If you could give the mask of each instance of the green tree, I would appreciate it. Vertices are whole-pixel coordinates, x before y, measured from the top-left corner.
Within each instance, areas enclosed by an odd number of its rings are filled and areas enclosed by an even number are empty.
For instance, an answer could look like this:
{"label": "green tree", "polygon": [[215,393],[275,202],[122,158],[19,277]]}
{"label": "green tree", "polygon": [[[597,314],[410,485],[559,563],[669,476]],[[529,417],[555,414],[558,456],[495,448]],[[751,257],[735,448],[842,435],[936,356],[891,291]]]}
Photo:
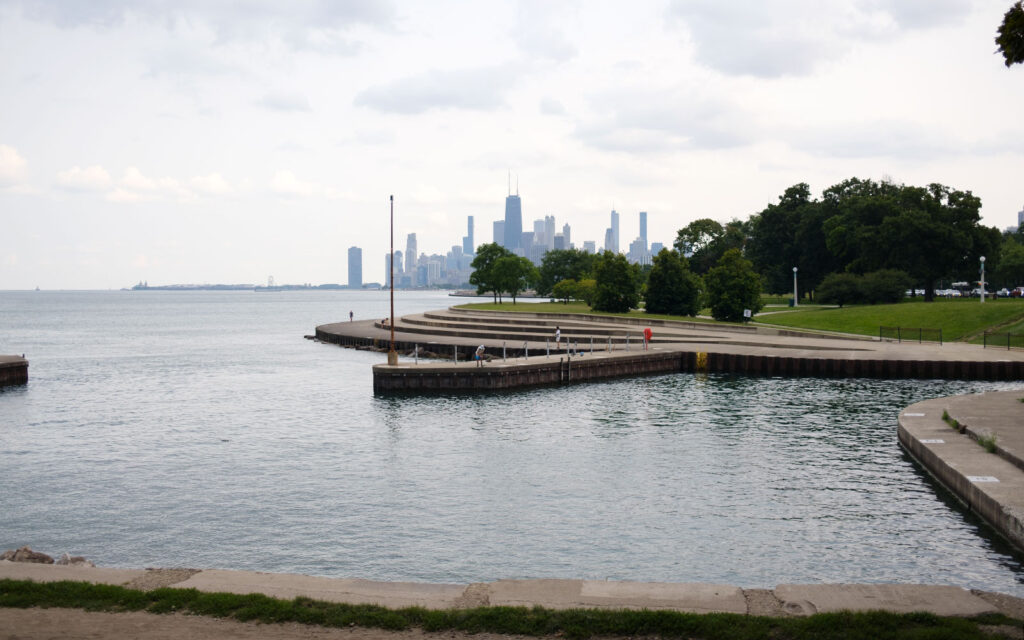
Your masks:
{"label": "green tree", "polygon": [[596,289],[592,305],[593,310],[612,312],[627,312],[638,305],[639,299],[638,268],[634,265],[629,264],[625,256],[606,250],[595,262],[594,273],[596,284]]}
{"label": "green tree", "polygon": [[995,41],[1004,58],[1007,68],[1016,63],[1024,63],[1024,2],[1017,0],[1005,14],[1002,23],[999,27]]}
{"label": "green tree", "polygon": [[993,272],[995,282],[1009,288],[1024,285],[1024,246],[1016,240],[1014,235],[1007,235],[1003,239],[999,265]]}
{"label": "green tree", "polygon": [[474,271],[470,276],[469,282],[477,287],[477,294],[481,295],[489,291],[493,293],[495,303],[500,300],[501,289],[495,278],[493,267],[500,258],[513,255],[511,252],[496,243],[490,243],[479,246],[471,265]]}
{"label": "green tree", "polygon": [[506,255],[497,259],[492,268],[492,276],[499,291],[506,292],[512,299],[514,304],[519,293],[529,288],[537,280],[537,270],[529,259],[520,256]]}
{"label": "green tree", "polygon": [[578,282],[576,289],[576,299],[584,301],[589,306],[593,307],[596,296],[597,287],[596,280],[592,278],[586,278]]}
{"label": "green tree", "polygon": [[537,284],[537,294],[544,296],[549,295],[552,291],[555,284],[561,280],[568,279],[581,280],[592,272],[595,256],[586,252],[574,249],[566,250],[551,250],[544,255],[539,271],[539,278]]}
{"label": "green tree", "polygon": [[718,320],[739,321],[744,319],[744,310],[748,309],[753,313],[757,313],[762,307],[761,295],[762,287],[760,276],[754,271],[752,263],[743,258],[739,248],[726,251],[716,266],[707,273],[704,279],[707,298],[714,318]]}
{"label": "green tree", "polygon": [[856,303],[862,299],[862,295],[859,277],[851,273],[832,273],[824,277],[817,290],[816,299],[822,303],[831,304],[837,304],[840,308],[845,304]]}
{"label": "green tree", "polygon": [[686,316],[696,316],[699,311],[700,279],[690,271],[687,260],[676,252],[666,248],[661,250],[654,258],[652,267],[645,290],[645,311],[651,313]]}
{"label": "green tree", "polygon": [[742,249],[745,244],[749,225],[738,220],[734,220],[724,225],[713,220],[705,218],[696,220],[678,231],[673,247],[682,255],[688,257],[691,268],[695,273],[702,274],[712,268],[726,251],[733,248]]}
{"label": "green tree", "polygon": [[870,304],[888,304],[900,302],[905,296],[905,292],[912,284],[912,279],[908,274],[902,271],[891,269],[882,269],[864,275],[860,282],[860,286],[864,301]]}
{"label": "green tree", "polygon": [[571,299],[578,299],[578,292],[579,284],[576,280],[570,279],[564,279],[555,284],[551,292],[552,296],[566,303]]}

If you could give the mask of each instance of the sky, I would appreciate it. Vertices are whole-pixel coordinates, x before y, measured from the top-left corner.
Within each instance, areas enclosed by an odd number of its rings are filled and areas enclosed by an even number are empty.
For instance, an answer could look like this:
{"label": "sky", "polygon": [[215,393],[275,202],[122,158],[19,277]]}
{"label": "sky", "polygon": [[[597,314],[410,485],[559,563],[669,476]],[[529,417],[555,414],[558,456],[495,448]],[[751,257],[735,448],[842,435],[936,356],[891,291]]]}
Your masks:
{"label": "sky", "polygon": [[363,280],[382,282],[389,241],[389,195],[394,195],[395,249],[404,250],[406,234],[416,232],[421,253],[447,253],[466,234],[466,216],[475,216],[477,245],[492,241],[492,221],[502,219],[510,181],[522,198],[524,227],[548,214],[571,226],[574,244],[593,239],[601,247],[612,208],[621,213],[621,248],[638,235],[638,211],[648,211],[648,239],[670,245],[678,230],[697,218],[744,219],[776,201],[787,187],[806,181],[815,195],[850,176],[919,185],[936,182],[980,196],[984,225],[1010,227],[1024,206],[1024,65],[1006,68],[993,40],[1010,0],[764,0],[755,4],[714,0],[414,2],[335,1],[89,0],[0,0],[0,289],[97,289],[187,283],[347,283],[347,248],[363,248]]}

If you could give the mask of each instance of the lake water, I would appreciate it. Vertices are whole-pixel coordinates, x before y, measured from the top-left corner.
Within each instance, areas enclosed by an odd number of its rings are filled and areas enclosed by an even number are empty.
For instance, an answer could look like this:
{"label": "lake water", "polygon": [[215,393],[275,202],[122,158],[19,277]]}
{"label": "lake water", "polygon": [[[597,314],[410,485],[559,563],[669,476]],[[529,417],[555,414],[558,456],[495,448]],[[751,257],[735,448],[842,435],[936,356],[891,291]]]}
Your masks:
{"label": "lake water", "polygon": [[[178,566],[292,572],[339,577],[462,583],[507,578],[553,577],[684,582],[719,582],[752,588],[804,582],[891,582],[953,584],[1024,595],[1024,566],[1002,541],[937,488],[902,452],[896,441],[896,416],[900,408],[923,399],[1015,385],[952,381],[770,378],[677,374],[511,393],[392,398],[374,397],[370,366],[385,356],[303,340],[319,323],[389,316],[387,294],[380,292],[0,292],[0,353],[25,353],[31,361],[29,385],[0,390],[0,549],[28,545],[54,555],[68,551],[109,567]],[[453,302],[444,293],[398,292],[397,314],[441,308]]]}

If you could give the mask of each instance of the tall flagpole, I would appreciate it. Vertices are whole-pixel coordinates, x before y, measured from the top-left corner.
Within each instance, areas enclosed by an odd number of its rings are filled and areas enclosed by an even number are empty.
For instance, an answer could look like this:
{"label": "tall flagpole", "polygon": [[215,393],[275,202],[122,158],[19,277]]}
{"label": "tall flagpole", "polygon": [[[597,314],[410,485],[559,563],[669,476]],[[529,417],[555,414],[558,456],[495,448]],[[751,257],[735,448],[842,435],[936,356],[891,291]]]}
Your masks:
{"label": "tall flagpole", "polygon": [[389,318],[390,334],[390,348],[388,354],[388,365],[393,366],[397,365],[398,361],[398,357],[395,348],[394,326],[395,322],[394,309],[394,213],[393,194],[390,197],[390,231],[391,235],[390,266],[390,314]]}

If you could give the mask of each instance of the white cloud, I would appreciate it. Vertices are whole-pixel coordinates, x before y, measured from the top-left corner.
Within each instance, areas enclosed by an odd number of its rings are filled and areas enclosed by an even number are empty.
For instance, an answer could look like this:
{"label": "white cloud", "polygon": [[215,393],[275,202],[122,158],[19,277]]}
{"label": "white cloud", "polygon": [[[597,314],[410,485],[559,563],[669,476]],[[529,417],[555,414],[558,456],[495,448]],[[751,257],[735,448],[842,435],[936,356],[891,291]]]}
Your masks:
{"label": "white cloud", "polygon": [[27,162],[18,152],[14,147],[0,144],[0,188],[18,185],[22,183],[25,179],[25,170],[27,166]]}
{"label": "white cloud", "polygon": [[576,7],[564,2],[553,3],[542,0],[520,0],[518,10],[517,21],[510,33],[522,52],[532,57],[559,62],[565,62],[577,56],[578,52],[577,47],[567,39],[566,34],[573,31],[566,24],[572,22],[575,16],[569,15]]}
{"label": "white cloud", "polygon": [[896,38],[906,31],[931,28],[956,21],[970,10],[969,0],[854,0],[842,3],[824,3],[817,0],[767,0],[739,5],[711,0],[673,0],[668,11],[669,24],[684,26],[694,47],[697,61],[726,74],[772,77],[808,74],[823,63],[840,58],[861,43]]}
{"label": "white cloud", "polygon": [[322,190],[319,186],[311,182],[300,181],[293,172],[288,170],[279,170],[274,175],[270,182],[270,186],[271,190],[280,195],[294,197],[309,197]]}
{"label": "white cloud", "polygon": [[566,107],[559,101],[550,97],[546,97],[541,100],[539,107],[542,114],[549,115],[556,115],[560,116],[566,114]]}
{"label": "white cloud", "polygon": [[387,113],[418,114],[434,109],[452,108],[489,111],[502,106],[505,101],[505,95],[518,75],[507,65],[505,66],[447,71],[431,70],[420,75],[401,79],[364,90],[355,97],[354,104]]}
{"label": "white cloud", "polygon": [[190,186],[195,190],[205,195],[226,195],[232,193],[232,187],[222,175],[218,173],[213,173],[207,176],[195,176],[189,182]]}
{"label": "white cloud", "polygon": [[84,169],[76,165],[70,169],[57,173],[57,186],[64,190],[77,192],[104,191],[112,185],[111,175],[101,166],[95,164]]}
{"label": "white cloud", "polygon": [[303,94],[292,92],[275,91],[267,94],[257,101],[258,105],[272,110],[286,112],[310,112],[311,108],[308,100]]}

